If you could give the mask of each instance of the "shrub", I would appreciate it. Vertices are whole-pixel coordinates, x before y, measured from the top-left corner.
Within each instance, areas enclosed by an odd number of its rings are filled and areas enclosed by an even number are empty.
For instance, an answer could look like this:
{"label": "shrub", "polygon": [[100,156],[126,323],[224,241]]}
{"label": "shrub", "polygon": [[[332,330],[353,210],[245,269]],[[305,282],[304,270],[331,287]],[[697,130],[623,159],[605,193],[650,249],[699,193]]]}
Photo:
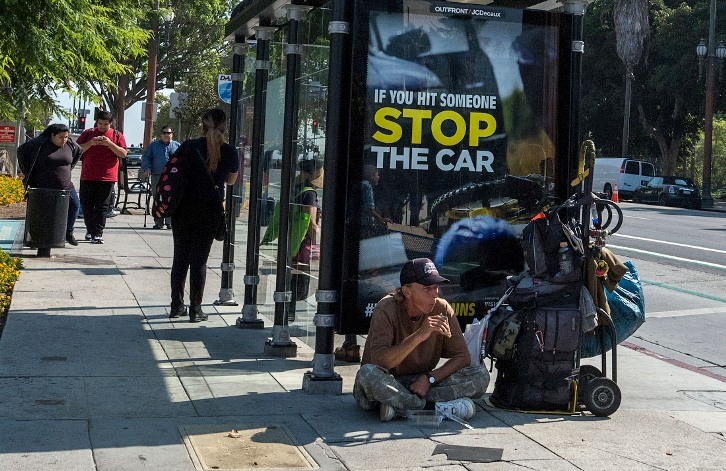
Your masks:
{"label": "shrub", "polygon": [[12,257],[4,251],[0,250],[0,315],[5,315],[10,305],[11,296],[14,286],[20,275],[20,271],[22,267],[22,259]]}
{"label": "shrub", "polygon": [[6,205],[23,201],[25,192],[24,186],[21,179],[4,175],[0,175],[0,205]]}
{"label": "shrub", "polygon": [[726,199],[726,188],[722,188],[716,190],[712,192],[712,197],[718,199]]}
{"label": "shrub", "polygon": [[[6,316],[11,302],[11,298],[14,286],[20,275],[20,271],[22,267],[22,259],[12,257],[7,253],[0,249],[0,334],[4,326]],[[0,205],[6,205],[23,201],[25,190],[21,179],[0,175]]]}

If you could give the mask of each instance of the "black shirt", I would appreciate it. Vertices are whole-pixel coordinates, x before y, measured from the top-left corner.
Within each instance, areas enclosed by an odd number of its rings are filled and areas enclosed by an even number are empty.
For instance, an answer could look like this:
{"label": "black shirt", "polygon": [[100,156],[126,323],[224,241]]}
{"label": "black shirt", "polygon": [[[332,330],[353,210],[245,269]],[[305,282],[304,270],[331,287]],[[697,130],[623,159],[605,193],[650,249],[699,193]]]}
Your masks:
{"label": "black shirt", "polygon": [[73,160],[73,153],[70,147],[66,145],[58,147],[49,140],[41,146],[37,160],[30,176],[29,186],[37,188],[62,189],[66,190],[72,188],[71,175],[71,167]]}

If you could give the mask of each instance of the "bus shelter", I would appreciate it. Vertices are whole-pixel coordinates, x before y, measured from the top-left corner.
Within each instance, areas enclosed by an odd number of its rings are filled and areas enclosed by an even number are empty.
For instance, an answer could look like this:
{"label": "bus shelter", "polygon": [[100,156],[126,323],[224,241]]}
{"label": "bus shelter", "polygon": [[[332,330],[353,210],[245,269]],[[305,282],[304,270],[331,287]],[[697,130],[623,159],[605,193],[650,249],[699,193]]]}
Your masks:
{"label": "bus shelter", "polygon": [[[500,250],[462,243],[462,232],[474,232],[474,239],[486,239],[494,220],[518,230],[545,206],[565,199],[580,185],[584,164],[580,159],[578,117],[584,2],[543,3],[512,1],[459,3],[421,0],[359,0],[303,1],[244,0],[236,7],[226,29],[227,39],[234,41],[231,142],[242,142],[249,182],[247,233],[240,241],[232,230],[223,257],[238,247],[246,252],[243,279],[244,301],[239,328],[261,328],[260,311],[275,312],[272,334],[265,344],[266,355],[295,357],[297,347],[290,337],[307,337],[316,348],[312,368],[305,376],[303,388],[310,393],[341,393],[341,380],[334,370],[334,334],[365,334],[376,302],[398,286],[399,267],[408,259],[428,256],[451,283],[442,287],[440,295],[451,303],[463,325],[484,314],[501,294],[502,284],[488,275],[507,268],[509,261]],[[310,201],[301,201],[301,189],[316,189],[320,232],[306,235],[314,241],[308,259],[300,261],[299,214],[309,212]],[[234,265],[223,263],[223,284],[234,276]]]}

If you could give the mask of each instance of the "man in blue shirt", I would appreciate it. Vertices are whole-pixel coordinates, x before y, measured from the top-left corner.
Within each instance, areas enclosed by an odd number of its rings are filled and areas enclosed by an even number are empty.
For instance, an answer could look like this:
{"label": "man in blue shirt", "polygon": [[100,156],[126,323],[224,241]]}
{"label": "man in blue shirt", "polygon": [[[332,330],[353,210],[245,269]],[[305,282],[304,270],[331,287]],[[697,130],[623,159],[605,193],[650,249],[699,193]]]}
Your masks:
{"label": "man in blue shirt", "polygon": [[[179,142],[172,140],[173,132],[169,126],[163,126],[160,140],[153,141],[147,148],[142,156],[141,168],[147,178],[151,175],[151,182],[152,200],[155,196],[156,188],[163,168],[171,156],[175,153],[179,146]],[[171,230],[171,218],[158,218],[154,217],[154,224],[153,229],[164,229],[164,226]]]}

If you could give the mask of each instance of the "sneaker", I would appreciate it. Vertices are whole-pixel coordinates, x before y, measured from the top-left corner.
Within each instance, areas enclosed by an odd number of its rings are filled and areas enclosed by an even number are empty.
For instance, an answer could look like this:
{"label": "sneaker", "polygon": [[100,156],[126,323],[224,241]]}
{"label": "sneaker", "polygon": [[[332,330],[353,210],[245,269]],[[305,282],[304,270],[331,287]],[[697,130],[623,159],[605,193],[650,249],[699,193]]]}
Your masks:
{"label": "sneaker", "polygon": [[173,229],[172,228],[172,225],[170,224],[166,224],[166,228],[169,230]]}
{"label": "sneaker", "polygon": [[73,246],[78,246],[78,241],[77,241],[72,233],[68,233],[66,237],[66,242]]}
{"label": "sneaker", "polygon": [[157,225],[155,224],[152,228],[152,229],[157,230],[163,230],[164,228],[164,226],[162,225]]}
{"label": "sneaker", "polygon": [[87,241],[91,241],[93,237],[92,234],[88,233],[86,233],[85,236],[85,240]]}
{"label": "sneaker", "polygon": [[382,422],[386,422],[390,421],[398,415],[395,410],[392,406],[385,404],[381,403],[379,411],[380,413],[380,419]]}
{"label": "sneaker", "polygon": [[94,244],[103,244],[104,242],[103,237],[101,236],[97,236],[93,237],[91,242]]}
{"label": "sneaker", "polygon": [[118,210],[114,208],[114,209],[109,210],[106,215],[107,218],[112,218],[118,216],[121,212]]}
{"label": "sneaker", "polygon": [[168,317],[171,319],[179,318],[180,317],[184,317],[188,315],[188,313],[186,305],[182,305],[176,308],[172,307],[170,310],[170,313]]}
{"label": "sneaker", "polygon": [[436,411],[441,413],[445,416],[448,415],[452,415],[464,420],[473,417],[476,411],[474,401],[467,397],[465,397],[445,402],[436,402],[435,407]]}

